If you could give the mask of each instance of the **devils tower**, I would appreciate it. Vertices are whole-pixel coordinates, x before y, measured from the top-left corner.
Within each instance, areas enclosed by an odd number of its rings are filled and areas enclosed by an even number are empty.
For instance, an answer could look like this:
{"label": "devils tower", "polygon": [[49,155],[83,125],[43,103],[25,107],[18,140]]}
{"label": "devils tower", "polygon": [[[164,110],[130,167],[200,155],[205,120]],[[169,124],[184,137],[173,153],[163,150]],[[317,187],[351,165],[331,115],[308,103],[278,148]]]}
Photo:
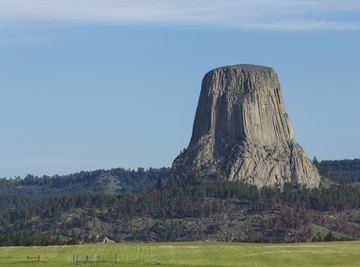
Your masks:
{"label": "devils tower", "polygon": [[282,185],[287,182],[296,182],[309,188],[318,187],[320,182],[320,176],[302,148],[296,143],[288,116],[286,112],[277,75],[272,68],[253,65],[235,65],[213,69],[203,77],[200,96],[193,127],[192,136],[188,148],[175,159],[172,168],[173,174],[177,177],[201,177],[209,180],[216,179],[232,181],[239,181],[256,185],[258,187]]}

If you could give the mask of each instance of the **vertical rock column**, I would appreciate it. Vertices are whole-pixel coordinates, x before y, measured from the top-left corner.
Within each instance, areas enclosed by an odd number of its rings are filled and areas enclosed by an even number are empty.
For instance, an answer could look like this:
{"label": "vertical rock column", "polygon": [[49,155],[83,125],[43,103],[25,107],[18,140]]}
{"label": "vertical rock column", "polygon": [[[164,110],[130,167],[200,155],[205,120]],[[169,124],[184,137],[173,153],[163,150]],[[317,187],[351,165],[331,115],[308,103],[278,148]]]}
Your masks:
{"label": "vertical rock column", "polygon": [[204,76],[190,143],[187,149],[176,158],[172,167],[173,174],[179,178],[194,176],[209,179],[236,180],[257,185],[257,187],[282,185],[286,182],[296,182],[311,187],[319,187],[320,177],[316,169],[310,161],[303,150],[295,141],[292,129],[285,108],[277,75],[272,68],[252,65],[235,65],[215,69],[209,72]]}

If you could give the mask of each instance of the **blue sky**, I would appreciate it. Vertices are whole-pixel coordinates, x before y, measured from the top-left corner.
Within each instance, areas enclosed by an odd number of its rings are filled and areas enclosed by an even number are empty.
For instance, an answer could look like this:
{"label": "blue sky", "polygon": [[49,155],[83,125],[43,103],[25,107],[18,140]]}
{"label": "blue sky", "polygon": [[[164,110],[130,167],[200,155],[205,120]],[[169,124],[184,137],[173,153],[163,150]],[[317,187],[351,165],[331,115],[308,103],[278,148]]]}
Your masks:
{"label": "blue sky", "polygon": [[320,159],[360,158],[360,126],[358,122],[360,93],[358,79],[360,72],[360,2],[352,0],[302,0],[214,1],[210,0],[188,1],[140,0],[124,1],[102,0],[0,0],[0,149],[0,177],[24,176],[29,173],[37,175],[65,174],[79,171],[120,167],[130,168],[170,166],[173,160],[189,141],[203,75],[212,68],[225,65],[244,63],[272,66],[279,75],[285,102],[297,140],[306,150],[310,158],[316,156]]}

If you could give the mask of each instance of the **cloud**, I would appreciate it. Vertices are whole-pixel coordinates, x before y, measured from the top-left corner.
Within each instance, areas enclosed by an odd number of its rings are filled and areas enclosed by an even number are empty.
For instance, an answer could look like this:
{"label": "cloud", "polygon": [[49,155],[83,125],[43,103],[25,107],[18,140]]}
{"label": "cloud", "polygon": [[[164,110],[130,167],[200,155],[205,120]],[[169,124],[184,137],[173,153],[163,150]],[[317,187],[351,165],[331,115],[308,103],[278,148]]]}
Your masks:
{"label": "cloud", "polygon": [[35,21],[47,22],[52,21],[90,23],[169,23],[245,29],[286,30],[355,30],[360,29],[360,4],[358,0],[221,0],[184,0],[180,1],[174,0],[0,0],[0,22]]}

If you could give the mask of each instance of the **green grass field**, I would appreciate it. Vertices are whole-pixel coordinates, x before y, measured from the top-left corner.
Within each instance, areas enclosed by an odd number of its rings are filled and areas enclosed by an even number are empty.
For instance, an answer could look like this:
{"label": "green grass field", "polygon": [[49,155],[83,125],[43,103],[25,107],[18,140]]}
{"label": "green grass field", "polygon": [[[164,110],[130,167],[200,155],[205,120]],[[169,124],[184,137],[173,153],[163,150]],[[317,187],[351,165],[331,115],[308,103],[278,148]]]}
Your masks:
{"label": "green grass field", "polygon": [[[6,247],[0,248],[0,267],[13,266],[19,267],[26,266],[101,266],[152,266],[156,265],[165,266],[248,266],[256,267],[267,266],[360,266],[360,242],[303,243],[299,244],[255,244],[233,243],[191,242],[182,243],[155,243],[133,244],[98,244],[52,247]],[[27,259],[27,256],[36,257],[40,254],[40,261],[36,258]],[[78,258],[82,261],[77,264],[73,261]]]}

